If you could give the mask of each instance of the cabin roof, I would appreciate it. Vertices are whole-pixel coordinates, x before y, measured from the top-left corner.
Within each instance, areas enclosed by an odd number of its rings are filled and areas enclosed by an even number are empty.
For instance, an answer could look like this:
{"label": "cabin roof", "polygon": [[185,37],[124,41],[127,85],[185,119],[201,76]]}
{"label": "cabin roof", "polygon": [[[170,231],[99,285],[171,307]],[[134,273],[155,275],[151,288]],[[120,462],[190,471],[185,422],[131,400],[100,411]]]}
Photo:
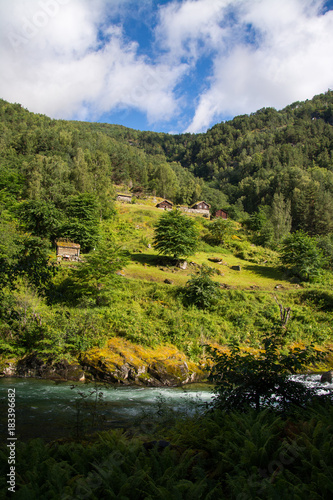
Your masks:
{"label": "cabin roof", "polygon": [[191,207],[192,208],[201,203],[205,203],[209,208],[210,206],[210,204],[209,204],[203,200],[199,201],[198,201],[194,203]]}
{"label": "cabin roof", "polygon": [[80,248],[80,245],[72,242],[60,241],[56,243],[58,247],[73,248]]}
{"label": "cabin roof", "polygon": [[157,203],[160,204],[165,202],[171,204],[169,205],[173,205],[173,202],[169,201],[171,200],[164,199],[161,201]]}

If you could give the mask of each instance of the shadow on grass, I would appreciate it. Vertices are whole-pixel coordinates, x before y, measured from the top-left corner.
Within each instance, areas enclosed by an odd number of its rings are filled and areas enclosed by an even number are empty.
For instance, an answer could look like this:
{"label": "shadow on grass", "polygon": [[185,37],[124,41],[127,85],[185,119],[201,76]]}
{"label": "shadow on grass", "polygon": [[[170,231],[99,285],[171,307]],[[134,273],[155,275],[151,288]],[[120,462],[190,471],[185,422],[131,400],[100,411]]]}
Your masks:
{"label": "shadow on grass", "polygon": [[272,267],[268,267],[254,264],[244,264],[243,267],[244,269],[252,272],[256,274],[269,279],[278,281],[280,280],[289,281],[287,277],[282,275],[281,271],[277,268]]}
{"label": "shadow on grass", "polygon": [[137,253],[131,255],[131,260],[142,265],[159,266],[173,266],[176,264],[175,263],[174,259],[168,257],[151,254]]}

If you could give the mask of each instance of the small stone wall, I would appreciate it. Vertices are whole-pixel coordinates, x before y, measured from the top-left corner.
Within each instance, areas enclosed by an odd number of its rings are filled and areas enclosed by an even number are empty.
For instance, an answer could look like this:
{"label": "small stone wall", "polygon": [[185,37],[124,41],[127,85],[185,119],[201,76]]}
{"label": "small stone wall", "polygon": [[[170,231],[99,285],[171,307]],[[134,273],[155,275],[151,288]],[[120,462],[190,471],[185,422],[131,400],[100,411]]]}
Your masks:
{"label": "small stone wall", "polygon": [[183,207],[181,207],[180,210],[185,211],[183,212],[198,214],[202,214],[208,217],[210,216],[210,212],[209,210],[199,209],[195,209]]}

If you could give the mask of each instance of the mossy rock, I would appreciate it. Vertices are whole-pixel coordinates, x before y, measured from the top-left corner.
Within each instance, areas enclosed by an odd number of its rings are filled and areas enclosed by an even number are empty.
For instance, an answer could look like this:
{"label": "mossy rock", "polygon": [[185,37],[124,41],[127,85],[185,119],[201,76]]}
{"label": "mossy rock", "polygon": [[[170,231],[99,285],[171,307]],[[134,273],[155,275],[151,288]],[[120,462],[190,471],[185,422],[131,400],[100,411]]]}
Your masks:
{"label": "mossy rock", "polygon": [[186,358],[186,356],[173,346],[161,346],[155,349],[149,348],[145,348],[140,345],[136,345],[119,337],[116,337],[109,340],[107,347],[103,349],[97,348],[92,349],[83,355],[81,355],[80,361],[85,371],[89,371],[96,379],[122,384],[132,385],[133,384],[153,386],[175,386],[204,380],[207,377],[203,370]]}
{"label": "mossy rock", "polygon": [[43,358],[35,353],[31,353],[18,360],[16,359],[2,359],[0,362],[0,375],[5,376],[27,377],[40,378],[55,380],[60,380],[85,381],[85,375],[80,365],[76,362],[68,362],[67,360],[55,361],[50,358]]}

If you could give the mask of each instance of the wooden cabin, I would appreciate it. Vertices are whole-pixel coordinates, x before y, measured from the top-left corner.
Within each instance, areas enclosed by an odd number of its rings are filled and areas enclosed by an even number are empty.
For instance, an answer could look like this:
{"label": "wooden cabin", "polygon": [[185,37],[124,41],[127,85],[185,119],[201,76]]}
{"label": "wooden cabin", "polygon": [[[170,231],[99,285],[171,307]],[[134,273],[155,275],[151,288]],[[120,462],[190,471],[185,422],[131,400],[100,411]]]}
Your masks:
{"label": "wooden cabin", "polygon": [[163,200],[163,201],[157,204],[156,207],[158,208],[167,209],[171,210],[173,207],[173,203],[168,200]]}
{"label": "wooden cabin", "polygon": [[200,201],[193,204],[191,208],[197,210],[204,210],[209,211],[210,207],[210,205],[204,201]]}
{"label": "wooden cabin", "polygon": [[221,209],[220,209],[216,211],[214,217],[217,218],[227,219],[228,217],[228,213],[225,211]]}
{"label": "wooden cabin", "polygon": [[79,259],[80,253],[80,245],[72,242],[66,241],[58,241],[56,244],[57,248],[56,249],[57,260],[67,260],[74,261]]}

